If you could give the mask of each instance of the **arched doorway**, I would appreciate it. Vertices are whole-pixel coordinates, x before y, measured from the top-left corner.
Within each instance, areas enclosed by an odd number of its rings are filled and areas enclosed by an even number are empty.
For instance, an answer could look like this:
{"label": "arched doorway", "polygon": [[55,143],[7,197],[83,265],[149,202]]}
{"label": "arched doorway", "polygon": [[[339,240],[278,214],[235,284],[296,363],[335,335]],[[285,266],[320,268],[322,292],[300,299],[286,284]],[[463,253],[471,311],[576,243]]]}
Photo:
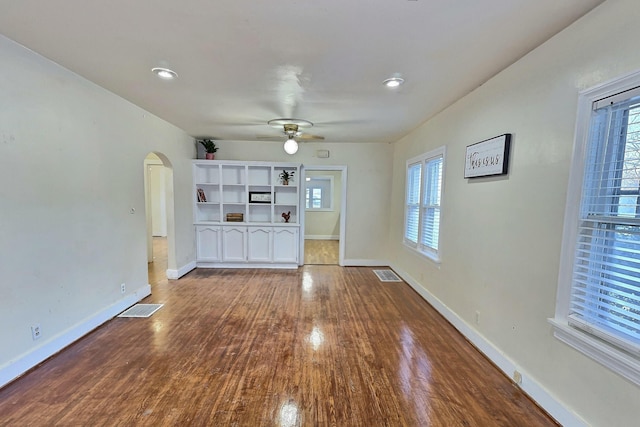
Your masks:
{"label": "arched doorway", "polygon": [[175,265],[175,242],[173,214],[174,203],[173,196],[173,170],[170,162],[166,156],[157,152],[150,152],[144,160],[145,217],[146,215],[147,252],[149,280],[150,285],[167,280],[167,270],[171,268],[171,265]]}

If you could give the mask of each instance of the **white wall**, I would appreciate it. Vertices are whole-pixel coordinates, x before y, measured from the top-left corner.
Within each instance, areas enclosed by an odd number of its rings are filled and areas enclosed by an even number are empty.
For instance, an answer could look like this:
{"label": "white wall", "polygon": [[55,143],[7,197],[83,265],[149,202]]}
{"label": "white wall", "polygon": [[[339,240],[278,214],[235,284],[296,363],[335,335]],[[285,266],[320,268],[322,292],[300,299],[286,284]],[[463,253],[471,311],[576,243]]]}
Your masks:
{"label": "white wall", "polygon": [[[347,206],[341,208],[346,215],[346,234],[345,265],[365,264],[380,265],[385,264],[388,257],[386,249],[389,215],[388,201],[390,196],[393,146],[387,143],[355,144],[325,143],[302,143],[296,155],[288,155],[282,150],[283,142],[251,142],[215,141],[219,148],[216,154],[216,160],[255,160],[297,162],[306,166],[347,165]],[[316,149],[329,149],[331,157],[327,159],[314,157]]]}
{"label": "white wall", "polygon": [[[56,349],[148,292],[143,162],[147,154],[152,151],[165,154],[175,173],[175,211],[169,214],[175,227],[176,241],[172,264],[183,265],[195,259],[191,206],[191,160],[195,155],[193,140],[182,131],[116,96],[5,38],[0,36],[0,192],[0,370],[0,385]],[[37,342],[32,340],[30,326],[37,323],[41,324],[42,336]],[[120,283],[126,283],[126,294],[120,292]]]}
{"label": "white wall", "polygon": [[[497,354],[511,360],[525,375],[525,384],[532,381],[588,423],[598,426],[637,425],[640,389],[555,339],[547,319],[554,314],[565,201],[573,141],[578,91],[640,68],[639,39],[640,2],[636,0],[609,0],[582,19],[398,142],[395,147],[390,236],[391,257],[394,265],[403,270],[424,290],[440,300],[473,331],[497,348]],[[438,266],[404,248],[401,243],[406,159],[442,145],[448,146],[442,209],[441,242],[442,264]],[[463,180],[465,146],[504,133],[513,133],[510,171],[507,177]],[[475,312],[480,312],[480,323],[475,323]]]}
{"label": "white wall", "polygon": [[329,211],[321,211],[307,210],[305,213],[305,238],[324,239],[332,238],[337,240],[340,234],[341,190],[342,186],[341,175],[341,171],[306,171],[306,177],[321,176],[326,176],[333,177],[333,184],[331,196],[332,196],[333,210]]}

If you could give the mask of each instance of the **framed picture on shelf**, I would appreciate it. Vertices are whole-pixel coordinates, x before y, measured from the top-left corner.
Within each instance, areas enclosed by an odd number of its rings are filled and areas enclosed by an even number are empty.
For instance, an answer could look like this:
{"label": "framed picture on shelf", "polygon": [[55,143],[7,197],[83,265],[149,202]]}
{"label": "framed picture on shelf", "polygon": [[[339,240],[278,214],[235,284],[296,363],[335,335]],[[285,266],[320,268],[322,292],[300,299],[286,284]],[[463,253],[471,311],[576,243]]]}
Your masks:
{"label": "framed picture on shelf", "polygon": [[249,192],[249,203],[271,203],[272,201],[272,193],[270,192]]}
{"label": "framed picture on shelf", "polygon": [[202,189],[198,188],[197,190],[197,194],[198,202],[207,202],[207,200],[204,192]]}

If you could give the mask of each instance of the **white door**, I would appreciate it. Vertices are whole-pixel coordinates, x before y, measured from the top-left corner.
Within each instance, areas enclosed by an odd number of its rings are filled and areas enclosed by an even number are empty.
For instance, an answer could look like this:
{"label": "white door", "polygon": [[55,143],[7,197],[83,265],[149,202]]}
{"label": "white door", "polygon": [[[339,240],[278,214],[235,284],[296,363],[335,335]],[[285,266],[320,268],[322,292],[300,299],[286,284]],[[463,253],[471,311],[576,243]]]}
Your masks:
{"label": "white door", "polygon": [[197,259],[198,261],[207,262],[213,262],[220,261],[220,238],[221,236],[220,227],[204,226],[196,226]]}
{"label": "white door", "polygon": [[273,235],[273,261],[275,262],[298,263],[298,228],[290,227],[276,228],[275,227]]}
{"label": "white door", "polygon": [[247,258],[246,251],[246,227],[223,227],[222,249],[223,261],[230,262],[245,262]]}
{"label": "white door", "polygon": [[266,228],[248,227],[248,260],[251,262],[271,262],[272,232],[272,228]]}

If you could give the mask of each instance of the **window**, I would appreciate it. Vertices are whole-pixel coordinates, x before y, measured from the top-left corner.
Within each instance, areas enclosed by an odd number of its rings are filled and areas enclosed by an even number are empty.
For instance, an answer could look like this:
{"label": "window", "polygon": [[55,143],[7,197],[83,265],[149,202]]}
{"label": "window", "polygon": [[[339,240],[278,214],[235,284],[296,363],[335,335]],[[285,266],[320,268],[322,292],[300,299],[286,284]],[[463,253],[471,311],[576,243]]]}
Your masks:
{"label": "window", "polygon": [[325,211],[333,211],[333,176],[307,176],[305,192],[306,202],[305,206],[306,210]]}
{"label": "window", "polygon": [[556,336],[640,385],[640,86],[640,76],[636,75],[581,95],[578,127],[574,163],[568,197],[562,260],[556,317],[552,322],[556,327]]}
{"label": "window", "polygon": [[407,173],[405,207],[404,243],[409,247],[434,260],[439,262],[439,238],[443,173],[445,149],[443,147],[407,161]]}

